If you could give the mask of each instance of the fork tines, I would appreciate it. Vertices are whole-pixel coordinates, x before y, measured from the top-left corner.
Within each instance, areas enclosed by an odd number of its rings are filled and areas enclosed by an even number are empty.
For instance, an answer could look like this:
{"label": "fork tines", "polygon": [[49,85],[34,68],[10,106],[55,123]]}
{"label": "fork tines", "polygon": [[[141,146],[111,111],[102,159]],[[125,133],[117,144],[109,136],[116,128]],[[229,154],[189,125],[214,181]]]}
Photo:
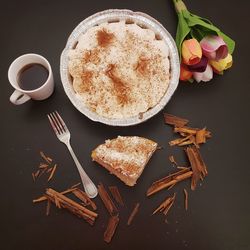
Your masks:
{"label": "fork tines", "polygon": [[47,116],[54,131],[58,136],[59,133],[59,135],[64,133],[68,131],[67,127],[63,120],[57,111],[56,111],[54,112],[53,112],[47,115]]}

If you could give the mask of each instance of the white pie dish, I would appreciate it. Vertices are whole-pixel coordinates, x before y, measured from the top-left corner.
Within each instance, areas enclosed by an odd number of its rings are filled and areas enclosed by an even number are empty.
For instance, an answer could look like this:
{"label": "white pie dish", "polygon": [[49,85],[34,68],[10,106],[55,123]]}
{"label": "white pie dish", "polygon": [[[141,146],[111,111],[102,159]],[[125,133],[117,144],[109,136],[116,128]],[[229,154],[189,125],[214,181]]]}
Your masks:
{"label": "white pie dish", "polygon": [[[178,52],[174,41],[172,37],[164,27],[156,20],[146,14],[139,12],[135,12],[128,10],[117,10],[107,10],[95,14],[82,21],[73,31],[69,37],[66,46],[61,55],[60,70],[62,83],[66,94],[72,103],[77,109],[91,120],[114,126],[129,126],[141,123],[156,115],[159,111],[163,109],[170,99],[177,87],[179,82],[180,66]],[[150,29],[154,31],[158,38],[163,40],[169,48],[170,72],[170,79],[169,86],[159,103],[144,113],[130,118],[122,119],[111,119],[103,117],[87,108],[79,97],[75,92],[72,85],[72,78],[69,73],[68,66],[69,61],[68,52],[76,47],[79,37],[90,28],[105,22],[116,22],[120,20],[124,20],[129,21]]]}

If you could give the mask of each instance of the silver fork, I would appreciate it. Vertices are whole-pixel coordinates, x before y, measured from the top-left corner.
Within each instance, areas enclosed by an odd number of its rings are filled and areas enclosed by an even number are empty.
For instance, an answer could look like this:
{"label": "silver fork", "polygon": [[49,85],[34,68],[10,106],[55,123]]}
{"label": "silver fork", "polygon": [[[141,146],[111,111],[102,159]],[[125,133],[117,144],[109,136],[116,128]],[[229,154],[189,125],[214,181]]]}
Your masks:
{"label": "silver fork", "polygon": [[61,117],[57,111],[56,111],[47,115],[47,116],[54,131],[58,139],[66,145],[76,165],[80,175],[84,189],[87,195],[91,198],[92,198],[96,197],[98,193],[97,189],[95,185],[91,180],[83,169],[74,152],[70,144],[70,133],[66,125]]}

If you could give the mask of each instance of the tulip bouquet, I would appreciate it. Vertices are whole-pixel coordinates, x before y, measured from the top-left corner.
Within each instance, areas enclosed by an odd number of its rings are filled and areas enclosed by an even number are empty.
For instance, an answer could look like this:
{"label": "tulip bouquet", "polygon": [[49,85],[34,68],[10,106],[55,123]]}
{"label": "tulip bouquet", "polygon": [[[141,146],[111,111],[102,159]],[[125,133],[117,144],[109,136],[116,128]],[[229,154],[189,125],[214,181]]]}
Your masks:
{"label": "tulip bouquet", "polygon": [[180,80],[185,81],[193,82],[193,80],[206,82],[211,80],[213,77],[213,73],[222,74],[227,69],[231,67],[233,62],[232,55],[235,46],[235,42],[216,27],[208,20],[193,14],[188,11],[183,1],[181,0],[173,0],[178,17],[178,24],[176,36],[176,43],[179,53],[181,61],[181,65]]}

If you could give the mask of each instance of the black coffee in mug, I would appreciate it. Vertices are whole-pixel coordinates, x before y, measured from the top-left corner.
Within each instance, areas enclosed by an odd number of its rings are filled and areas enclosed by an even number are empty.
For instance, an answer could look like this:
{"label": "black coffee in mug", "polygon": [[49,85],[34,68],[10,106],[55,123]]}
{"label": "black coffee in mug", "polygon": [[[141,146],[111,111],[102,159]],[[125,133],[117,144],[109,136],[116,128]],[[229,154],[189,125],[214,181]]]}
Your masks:
{"label": "black coffee in mug", "polygon": [[49,74],[49,71],[43,65],[36,63],[31,63],[33,64],[28,64],[23,67],[18,73],[17,77],[17,81],[20,88],[24,90],[32,90],[36,89],[40,87],[45,83],[48,78]]}

